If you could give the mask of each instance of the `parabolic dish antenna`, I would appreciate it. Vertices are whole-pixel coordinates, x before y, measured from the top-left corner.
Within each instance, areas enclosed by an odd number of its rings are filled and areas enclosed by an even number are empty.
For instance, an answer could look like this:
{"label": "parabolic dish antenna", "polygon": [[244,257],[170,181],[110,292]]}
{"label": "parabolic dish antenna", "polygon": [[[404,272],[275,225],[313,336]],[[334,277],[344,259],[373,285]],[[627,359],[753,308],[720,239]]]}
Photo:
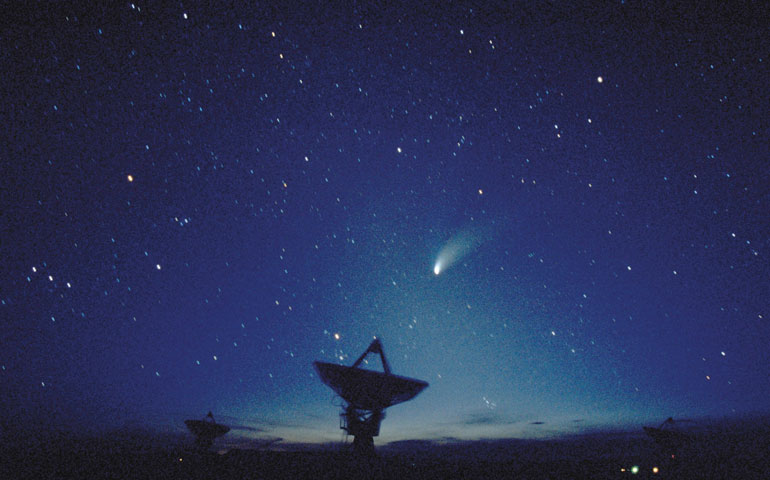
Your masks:
{"label": "parabolic dish antenna", "polygon": [[[351,367],[316,361],[314,365],[322,381],[339,395],[348,404],[343,408],[341,428],[354,436],[354,451],[359,454],[371,456],[374,452],[373,437],[379,435],[379,428],[386,408],[412,399],[428,386],[427,382],[392,374],[386,359],[379,339],[375,339]],[[384,372],[373,371],[359,368],[360,364],[369,353],[379,354],[382,361]]]}
{"label": "parabolic dish antenna", "polygon": [[410,400],[420,393],[428,384],[423,381],[385,373],[321,362],[315,362],[315,366],[322,381],[351,405],[362,409],[379,410]]}
{"label": "parabolic dish antenna", "polygon": [[683,421],[676,422],[670,417],[658,427],[652,427],[644,426],[643,429],[647,435],[653,439],[656,443],[669,453],[673,455],[677,454],[684,447],[689,443],[693,441],[694,437],[693,433],[685,430],[681,430]]}
{"label": "parabolic dish antenna", "polygon": [[230,427],[225,425],[219,424],[214,421],[213,415],[210,411],[205,420],[185,420],[185,424],[190,431],[196,438],[197,444],[202,448],[206,448],[210,447],[215,439],[226,434],[230,431]]}

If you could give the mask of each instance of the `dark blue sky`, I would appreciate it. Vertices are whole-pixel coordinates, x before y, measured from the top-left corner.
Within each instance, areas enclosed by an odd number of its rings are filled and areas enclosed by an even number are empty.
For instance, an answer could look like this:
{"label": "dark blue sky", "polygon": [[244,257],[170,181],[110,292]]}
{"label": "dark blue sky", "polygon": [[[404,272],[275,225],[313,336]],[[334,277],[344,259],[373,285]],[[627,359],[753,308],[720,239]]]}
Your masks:
{"label": "dark blue sky", "polygon": [[207,9],[188,3],[162,7],[141,3],[83,9],[60,3],[9,12],[1,41],[3,135],[0,314],[1,405],[9,428],[33,424],[76,430],[131,425],[163,430],[210,411],[231,422],[255,427],[252,437],[311,442],[339,439],[338,408],[312,368],[314,359],[351,364],[375,336],[380,337],[394,372],[430,382],[419,398],[391,410],[378,440],[544,436],[679,417],[730,416],[768,412],[770,189],[767,32],[760,11],[623,1],[598,7],[538,3],[493,7],[458,4],[402,9],[371,6]]}

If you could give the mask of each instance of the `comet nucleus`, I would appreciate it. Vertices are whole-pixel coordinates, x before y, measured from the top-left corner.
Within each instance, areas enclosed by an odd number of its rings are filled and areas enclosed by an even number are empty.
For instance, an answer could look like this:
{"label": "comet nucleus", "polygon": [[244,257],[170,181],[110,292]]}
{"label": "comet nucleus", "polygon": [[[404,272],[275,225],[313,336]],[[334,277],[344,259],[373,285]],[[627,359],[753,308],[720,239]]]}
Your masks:
{"label": "comet nucleus", "polygon": [[433,270],[435,275],[439,275],[439,274],[441,271],[441,265],[440,261],[437,261],[434,266],[434,268]]}

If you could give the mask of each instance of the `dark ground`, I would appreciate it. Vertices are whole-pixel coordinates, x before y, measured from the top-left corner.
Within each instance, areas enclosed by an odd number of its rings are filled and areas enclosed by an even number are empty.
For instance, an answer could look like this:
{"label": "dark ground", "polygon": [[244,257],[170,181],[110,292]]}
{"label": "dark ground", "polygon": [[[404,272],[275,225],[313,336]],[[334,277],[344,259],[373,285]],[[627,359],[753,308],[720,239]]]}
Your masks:
{"label": "dark ground", "polygon": [[[713,479],[751,479],[770,478],[770,437],[766,430],[753,429],[736,433],[713,435],[702,438],[685,448],[673,459],[646,437],[636,434],[599,434],[552,441],[505,440],[435,444],[428,442],[400,442],[379,447],[377,457],[369,460],[354,459],[340,447],[291,451],[235,449],[223,454],[212,452],[196,452],[185,448],[152,446],[136,438],[132,440],[109,438],[73,439],[61,434],[34,445],[3,445],[0,472],[1,479],[51,479],[58,478],[119,479],[335,479],[360,478],[418,480],[455,478],[542,479],[620,478]],[[638,473],[630,472],[634,465],[638,466]]]}

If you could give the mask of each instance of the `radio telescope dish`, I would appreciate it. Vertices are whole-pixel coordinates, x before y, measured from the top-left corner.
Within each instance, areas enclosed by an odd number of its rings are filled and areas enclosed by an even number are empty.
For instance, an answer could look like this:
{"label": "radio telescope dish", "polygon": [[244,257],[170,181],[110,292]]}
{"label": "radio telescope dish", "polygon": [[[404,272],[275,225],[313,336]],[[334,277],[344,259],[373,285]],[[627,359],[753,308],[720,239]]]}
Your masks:
{"label": "radio telescope dish", "polygon": [[[322,381],[347,402],[341,414],[341,428],[354,436],[354,452],[365,455],[374,455],[373,437],[379,435],[380,424],[385,415],[384,410],[389,407],[412,399],[428,386],[427,382],[392,374],[386,359],[379,339],[375,339],[351,367],[316,361],[314,365]],[[378,353],[382,361],[384,372],[379,372],[358,368],[362,361],[370,353]]]}
{"label": "radio telescope dish", "polygon": [[214,439],[224,435],[230,431],[230,427],[216,423],[211,412],[209,412],[205,420],[185,420],[185,424],[190,431],[196,438],[196,442],[200,448],[209,448],[213,443]]}
{"label": "radio telescope dish", "polygon": [[322,381],[351,405],[357,408],[374,410],[383,409],[410,400],[420,393],[428,384],[423,381],[385,373],[321,362],[315,362],[315,366]]}
{"label": "radio telescope dish", "polygon": [[651,438],[668,453],[677,454],[684,447],[694,439],[694,435],[692,431],[683,430],[681,424],[692,423],[686,420],[674,422],[674,418],[670,417],[658,427],[654,427],[644,426],[643,429],[647,435]]}

